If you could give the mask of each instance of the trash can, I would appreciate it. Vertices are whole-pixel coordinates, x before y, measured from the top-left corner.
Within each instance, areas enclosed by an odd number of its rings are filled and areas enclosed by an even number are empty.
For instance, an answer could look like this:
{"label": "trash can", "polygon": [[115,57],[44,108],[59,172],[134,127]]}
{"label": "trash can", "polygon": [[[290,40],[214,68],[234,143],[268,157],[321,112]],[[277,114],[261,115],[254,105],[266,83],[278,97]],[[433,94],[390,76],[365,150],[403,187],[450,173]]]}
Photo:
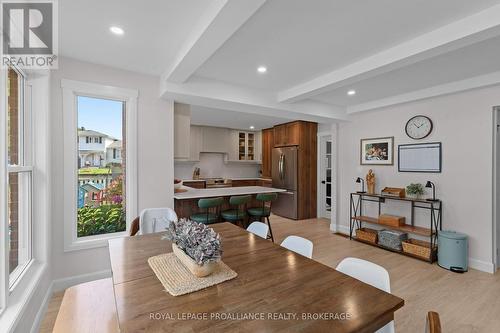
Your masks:
{"label": "trash can", "polygon": [[454,272],[462,273],[468,271],[468,236],[464,234],[452,231],[438,231],[438,265],[443,268],[450,270]]}

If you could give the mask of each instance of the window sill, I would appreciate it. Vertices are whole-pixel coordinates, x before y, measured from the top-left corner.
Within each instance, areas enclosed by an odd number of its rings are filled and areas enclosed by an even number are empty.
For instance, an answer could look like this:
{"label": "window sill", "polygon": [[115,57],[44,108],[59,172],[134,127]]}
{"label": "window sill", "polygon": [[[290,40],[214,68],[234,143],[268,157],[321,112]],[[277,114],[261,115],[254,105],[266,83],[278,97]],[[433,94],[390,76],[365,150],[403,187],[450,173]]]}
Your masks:
{"label": "window sill", "polygon": [[17,324],[20,317],[26,306],[31,300],[34,293],[38,288],[43,275],[47,269],[47,264],[45,263],[37,262],[33,260],[33,261],[16,283],[13,288],[9,297],[9,303],[0,316],[0,331],[5,332],[10,332]]}
{"label": "window sill", "polygon": [[75,251],[90,249],[104,247],[108,247],[108,240],[123,237],[128,236],[128,231],[119,232],[115,233],[91,236],[84,237],[73,240],[71,243],[67,244],[65,242],[64,252],[68,252]]}

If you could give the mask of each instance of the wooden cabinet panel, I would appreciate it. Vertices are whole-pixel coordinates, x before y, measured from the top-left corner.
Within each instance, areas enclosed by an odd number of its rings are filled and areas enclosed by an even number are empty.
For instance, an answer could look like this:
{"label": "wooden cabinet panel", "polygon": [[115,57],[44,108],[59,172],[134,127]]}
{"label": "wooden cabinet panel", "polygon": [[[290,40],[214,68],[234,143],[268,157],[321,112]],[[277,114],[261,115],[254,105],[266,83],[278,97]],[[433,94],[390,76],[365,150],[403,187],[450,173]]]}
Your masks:
{"label": "wooden cabinet panel", "polygon": [[289,145],[299,145],[300,143],[300,135],[301,129],[304,125],[304,123],[300,122],[292,122],[294,123],[289,123],[285,124],[286,132],[286,144]]}
{"label": "wooden cabinet panel", "polygon": [[272,150],[274,146],[274,141],[273,139],[274,135],[274,131],[271,127],[271,129],[264,129],[262,132],[262,177],[272,177]]}
{"label": "wooden cabinet panel", "polygon": [[284,146],[286,146],[286,124],[282,124],[284,125],[279,125],[275,126],[273,130],[274,144],[275,147]]}
{"label": "wooden cabinet panel", "polygon": [[300,145],[300,139],[301,127],[303,126],[303,122],[295,122],[278,125],[274,127],[274,146],[276,147],[296,145]]}
{"label": "wooden cabinet panel", "polygon": [[260,182],[259,186],[268,187],[272,187],[272,179],[261,179]]}
{"label": "wooden cabinet panel", "polygon": [[206,188],[206,182],[203,180],[193,180],[189,181],[184,181],[183,184],[184,186],[194,188],[203,189],[201,188]]}
{"label": "wooden cabinet panel", "polygon": [[239,180],[232,180],[232,187],[236,187],[251,186],[257,186],[258,179],[241,179]]}

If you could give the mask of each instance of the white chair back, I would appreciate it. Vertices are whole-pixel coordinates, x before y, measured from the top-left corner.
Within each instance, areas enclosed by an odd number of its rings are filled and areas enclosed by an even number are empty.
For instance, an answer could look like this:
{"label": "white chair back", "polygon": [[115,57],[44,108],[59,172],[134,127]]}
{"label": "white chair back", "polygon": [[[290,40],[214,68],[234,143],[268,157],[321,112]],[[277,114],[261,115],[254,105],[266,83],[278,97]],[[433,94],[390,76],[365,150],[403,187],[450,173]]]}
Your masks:
{"label": "white chair back", "polygon": [[139,228],[138,235],[142,235],[152,233],[165,231],[165,229],[169,226],[170,222],[176,222],[178,219],[175,211],[170,208],[149,208],[143,210],[140,215],[139,224]]}
{"label": "white chair back", "polygon": [[[350,258],[350,257],[342,260],[337,266],[336,270],[350,276],[374,287],[389,293],[391,292],[390,285],[390,279],[389,274],[385,268],[374,263],[364,260],[356,258]],[[394,325],[394,321],[392,321],[386,325],[375,333],[395,333]]]}
{"label": "white chair back", "polygon": [[285,238],[281,244],[281,246],[287,248],[287,249],[309,258],[312,258],[313,248],[313,243],[309,240],[302,237],[292,235]]}
{"label": "white chair back", "polygon": [[247,228],[246,230],[249,232],[254,234],[262,238],[267,239],[269,228],[267,224],[260,222],[259,222],[255,221],[257,222],[252,222]]}

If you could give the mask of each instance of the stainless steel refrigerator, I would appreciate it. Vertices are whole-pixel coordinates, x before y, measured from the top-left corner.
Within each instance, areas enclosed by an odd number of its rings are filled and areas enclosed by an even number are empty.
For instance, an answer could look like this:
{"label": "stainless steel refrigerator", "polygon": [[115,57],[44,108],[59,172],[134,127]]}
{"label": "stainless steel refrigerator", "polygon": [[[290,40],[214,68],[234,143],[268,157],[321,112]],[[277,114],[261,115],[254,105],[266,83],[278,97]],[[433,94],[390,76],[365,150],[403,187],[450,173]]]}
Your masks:
{"label": "stainless steel refrigerator", "polygon": [[289,147],[273,148],[272,155],[272,182],[274,188],[284,189],[287,191],[285,192],[278,193],[278,199],[273,203],[272,210],[274,214],[293,219],[297,219],[298,215],[298,200],[297,196],[298,178],[298,147],[293,146]]}

